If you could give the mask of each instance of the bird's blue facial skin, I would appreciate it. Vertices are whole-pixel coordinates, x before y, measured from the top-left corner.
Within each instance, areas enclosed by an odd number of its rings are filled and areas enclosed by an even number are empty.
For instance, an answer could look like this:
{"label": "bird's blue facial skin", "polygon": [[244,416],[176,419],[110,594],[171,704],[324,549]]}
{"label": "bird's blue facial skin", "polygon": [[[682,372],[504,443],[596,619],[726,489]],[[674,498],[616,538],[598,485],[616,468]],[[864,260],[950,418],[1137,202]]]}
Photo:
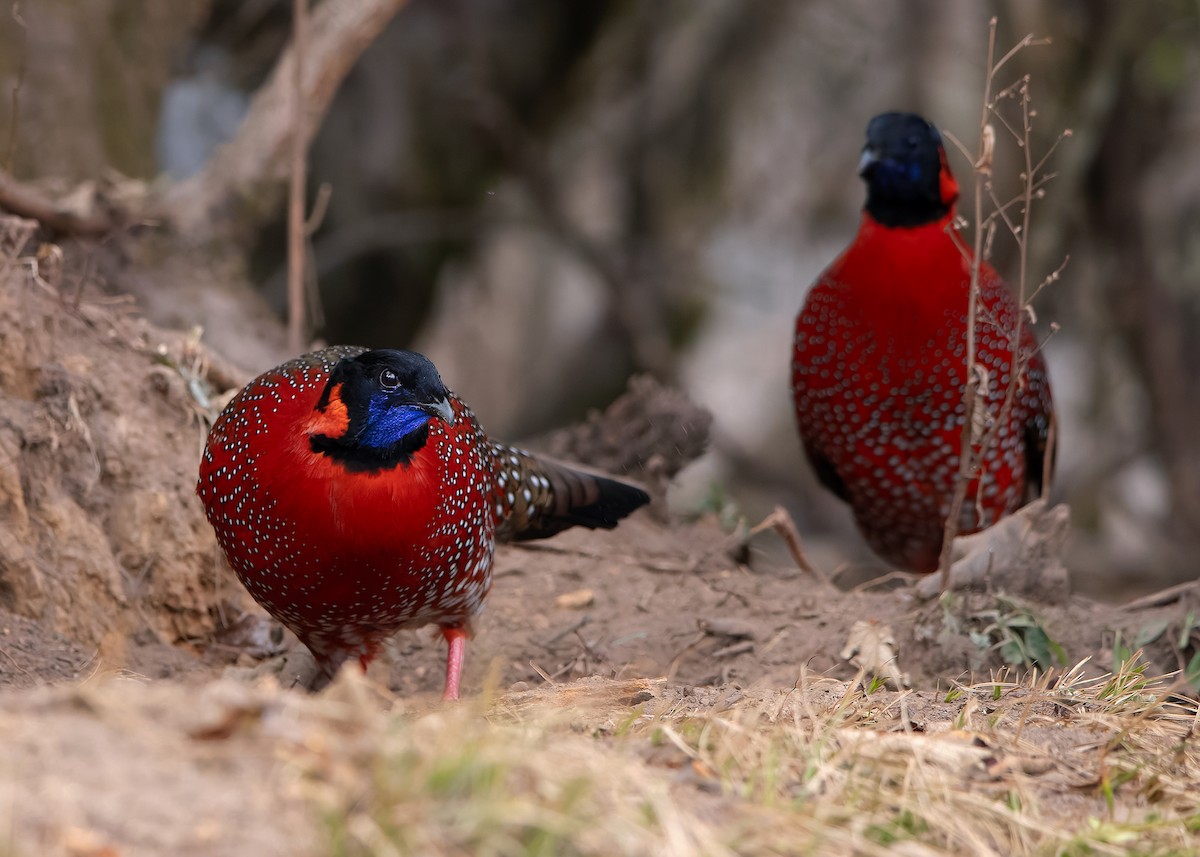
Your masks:
{"label": "bird's blue facial skin", "polygon": [[920,187],[926,176],[921,164],[915,160],[897,160],[890,158],[883,158],[876,162],[870,179],[876,187],[890,196],[902,196],[915,187]]}
{"label": "bird's blue facial skin", "polygon": [[376,449],[386,449],[398,443],[404,438],[425,427],[431,419],[431,415],[417,406],[395,403],[392,394],[378,393],[369,400],[367,417],[364,429],[357,439],[357,443],[361,446]]}

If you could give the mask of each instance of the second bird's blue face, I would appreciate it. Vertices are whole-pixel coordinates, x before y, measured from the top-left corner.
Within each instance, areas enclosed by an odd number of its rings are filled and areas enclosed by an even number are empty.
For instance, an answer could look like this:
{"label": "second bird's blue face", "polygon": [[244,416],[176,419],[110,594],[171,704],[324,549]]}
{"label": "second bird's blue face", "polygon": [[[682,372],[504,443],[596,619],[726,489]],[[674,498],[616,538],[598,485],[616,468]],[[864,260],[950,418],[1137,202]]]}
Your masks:
{"label": "second bird's blue face", "polygon": [[908,113],[885,113],[873,118],[869,124],[859,172],[868,185],[867,212],[885,226],[918,226],[944,217],[950,208],[942,197],[941,172],[943,167],[941,135],[933,125],[919,115]]}

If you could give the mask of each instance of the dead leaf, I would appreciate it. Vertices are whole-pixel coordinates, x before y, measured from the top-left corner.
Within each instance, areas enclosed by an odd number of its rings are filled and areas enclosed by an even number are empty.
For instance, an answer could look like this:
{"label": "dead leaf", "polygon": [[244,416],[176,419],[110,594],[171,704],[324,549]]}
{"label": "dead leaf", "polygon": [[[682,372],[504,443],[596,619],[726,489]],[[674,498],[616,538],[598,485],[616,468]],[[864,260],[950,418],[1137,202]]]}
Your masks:
{"label": "dead leaf", "polygon": [[582,609],[591,606],[595,600],[595,593],[590,589],[581,589],[559,595],[555,600],[556,606],[567,609]]}
{"label": "dead leaf", "polygon": [[843,750],[855,756],[874,759],[898,759],[911,758],[924,765],[980,781],[995,779],[991,769],[997,762],[991,748],[983,746],[959,732],[949,732],[934,736],[919,734],[893,733],[880,733],[859,729],[842,729],[837,732],[838,741]]}
{"label": "dead leaf", "polygon": [[98,832],[88,829],[73,826],[66,828],[62,836],[62,845],[65,852],[72,857],[119,857],[119,852],[104,840]]}
{"label": "dead leaf", "polygon": [[880,676],[887,680],[898,690],[911,686],[908,677],[902,673],[899,667],[893,631],[890,627],[872,619],[856,621],[850,631],[847,642],[840,655],[844,659],[871,676]]}

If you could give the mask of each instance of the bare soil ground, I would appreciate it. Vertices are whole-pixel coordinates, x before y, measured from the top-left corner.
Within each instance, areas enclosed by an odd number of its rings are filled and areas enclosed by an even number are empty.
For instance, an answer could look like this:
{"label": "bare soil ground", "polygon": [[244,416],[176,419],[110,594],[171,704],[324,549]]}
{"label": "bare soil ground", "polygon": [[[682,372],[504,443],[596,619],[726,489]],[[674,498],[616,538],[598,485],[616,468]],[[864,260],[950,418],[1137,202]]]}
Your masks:
{"label": "bare soil ground", "polygon": [[[1175,752],[1174,771],[1196,773],[1186,702],[1172,707],[1142,679],[1187,668],[1195,656],[1200,594],[1187,588],[1130,607],[1060,596],[1007,595],[1002,575],[978,591],[925,601],[907,578],[848,591],[767,558],[761,548],[777,536],[722,526],[715,518],[671,520],[658,503],[609,534],[570,532],[543,543],[498,549],[495,586],[469,652],[464,688],[479,701],[448,711],[434,702],[442,682],[444,644],[429,631],[401,634],[365,680],[350,675],[316,698],[292,688],[308,654],[253,605],[224,564],[192,489],[212,396],[246,379],[189,336],[148,326],[128,303],[87,293],[79,300],[28,260],[0,259],[0,677],[0,803],[9,819],[1,855],[501,853],[872,853],[898,842],[910,853],[1118,853],[1106,838],[1135,837],[1188,854],[1200,814],[1153,764]],[[863,805],[844,755],[915,763],[915,768],[878,771],[873,833],[817,800],[822,794]],[[975,839],[929,808],[917,811],[913,771],[938,771],[946,808],[965,794],[988,808]],[[645,809],[641,823],[589,785],[573,804],[565,774],[604,782]],[[873,681],[872,663],[894,654],[913,691]],[[666,448],[646,479],[659,485],[674,465]],[[447,816],[441,800],[500,817]],[[1044,676],[1089,659],[1059,688]],[[388,768],[398,759],[415,780],[396,783]],[[564,827],[545,822],[543,791],[552,805]],[[1113,789],[1109,770],[1139,770]],[[913,736],[955,734],[925,748]],[[844,651],[853,633],[860,644],[855,664]],[[1115,668],[1126,683],[1102,693]],[[762,740],[738,745],[730,736],[747,732]],[[1077,835],[1090,851],[1062,851]]]}

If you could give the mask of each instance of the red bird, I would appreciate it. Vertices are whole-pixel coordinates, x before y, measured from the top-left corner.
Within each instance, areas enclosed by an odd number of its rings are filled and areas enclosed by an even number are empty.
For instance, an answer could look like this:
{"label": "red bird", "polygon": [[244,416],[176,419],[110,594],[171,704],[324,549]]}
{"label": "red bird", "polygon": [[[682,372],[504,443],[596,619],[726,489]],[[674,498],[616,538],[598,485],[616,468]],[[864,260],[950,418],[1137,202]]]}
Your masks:
{"label": "red bird", "polygon": [[[822,484],[850,505],[862,535],[876,553],[897,567],[922,572],[936,569],[959,466],[965,408],[967,317],[972,258],[954,224],[958,186],[949,169],[938,130],[920,115],[888,112],[871,120],[859,169],[869,191],[857,237],[812,287],[796,321],[792,374],[794,405],[806,455]],[[988,380],[975,417],[995,439],[984,451],[979,475],[969,483],[958,531],[964,534],[984,529],[1041,492],[1053,406],[1045,364],[1029,325],[1022,325],[1015,361],[1013,342],[1020,310],[996,271],[984,262],[975,334],[978,361]],[[1008,409],[1002,408],[1013,372],[1018,373],[1015,398]]]}
{"label": "red bird", "polygon": [[449,646],[444,699],[457,699],[466,638],[490,588],[495,539],[521,540],[547,537],[569,527],[610,528],[649,499],[641,489],[615,480],[587,474],[490,441],[464,403],[446,389],[432,362],[415,352],[341,346],[304,355],[257,377],[228,404],[210,431],[196,489],[229,562],[251,595],[309,647],[327,678],[349,658],[358,658],[364,668],[395,630],[438,624]]}

